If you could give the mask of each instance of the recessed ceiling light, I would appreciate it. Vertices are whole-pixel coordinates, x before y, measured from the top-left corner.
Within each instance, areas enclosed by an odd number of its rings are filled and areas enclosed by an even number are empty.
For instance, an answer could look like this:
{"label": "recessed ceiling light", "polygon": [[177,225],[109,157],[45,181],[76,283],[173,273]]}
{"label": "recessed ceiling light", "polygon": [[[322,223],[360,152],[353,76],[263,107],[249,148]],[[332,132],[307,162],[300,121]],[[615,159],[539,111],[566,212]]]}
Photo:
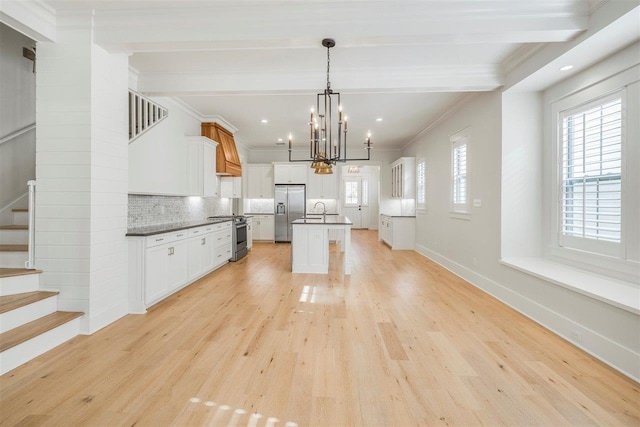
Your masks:
{"label": "recessed ceiling light", "polygon": [[377,117],[376,122],[380,122],[383,121],[383,118],[378,118]]}
{"label": "recessed ceiling light", "polygon": [[282,138],[278,138],[277,140],[278,142],[282,142],[284,140]]}
{"label": "recessed ceiling light", "polygon": [[566,71],[570,70],[575,66],[571,65],[567,65],[562,67],[561,66],[560,71]]}
{"label": "recessed ceiling light", "polygon": [[266,119],[263,119],[262,118],[261,123],[265,124],[268,123],[268,120]]}

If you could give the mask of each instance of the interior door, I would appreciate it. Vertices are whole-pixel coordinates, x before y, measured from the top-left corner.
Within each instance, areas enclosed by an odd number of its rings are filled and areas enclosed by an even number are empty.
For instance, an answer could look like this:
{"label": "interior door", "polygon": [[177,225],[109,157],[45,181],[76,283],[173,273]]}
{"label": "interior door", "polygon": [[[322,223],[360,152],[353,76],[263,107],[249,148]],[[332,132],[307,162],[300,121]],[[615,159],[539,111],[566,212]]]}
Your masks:
{"label": "interior door", "polygon": [[343,177],[342,196],[343,214],[353,222],[353,228],[368,228],[368,197],[366,196],[367,186],[367,182],[363,178],[358,176],[358,177]]}

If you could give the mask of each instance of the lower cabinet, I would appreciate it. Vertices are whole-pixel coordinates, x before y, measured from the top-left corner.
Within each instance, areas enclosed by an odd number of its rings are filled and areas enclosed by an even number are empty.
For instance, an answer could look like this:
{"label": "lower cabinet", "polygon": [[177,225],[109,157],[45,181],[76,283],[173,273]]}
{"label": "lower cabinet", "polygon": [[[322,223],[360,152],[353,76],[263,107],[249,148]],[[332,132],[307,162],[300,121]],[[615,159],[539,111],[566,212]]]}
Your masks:
{"label": "lower cabinet", "polygon": [[247,248],[248,250],[252,248],[253,236],[253,220],[250,216],[246,219],[247,223]]}
{"label": "lower cabinet", "polygon": [[380,215],[379,228],[379,239],[389,245],[394,250],[411,250],[415,249],[415,217],[396,217],[385,215]]}
{"label": "lower cabinet", "polygon": [[253,228],[253,240],[262,240],[273,241],[275,233],[274,224],[274,215],[254,215],[252,222]]}
{"label": "lower cabinet", "polygon": [[231,257],[232,247],[232,221],[220,223],[146,237],[129,237],[129,312],[134,313],[144,313],[148,307],[158,302],[183,287],[215,269],[227,263]]}

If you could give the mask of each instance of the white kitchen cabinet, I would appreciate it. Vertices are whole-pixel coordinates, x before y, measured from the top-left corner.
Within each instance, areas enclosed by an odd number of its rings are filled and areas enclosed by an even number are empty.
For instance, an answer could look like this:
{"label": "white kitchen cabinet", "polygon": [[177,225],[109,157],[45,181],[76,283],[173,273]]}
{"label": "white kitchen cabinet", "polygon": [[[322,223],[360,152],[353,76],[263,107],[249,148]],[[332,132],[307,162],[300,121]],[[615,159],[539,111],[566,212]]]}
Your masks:
{"label": "white kitchen cabinet", "polygon": [[274,219],[273,215],[254,215],[253,220],[253,240],[259,240],[274,241]]}
{"label": "white kitchen cabinet", "polygon": [[306,190],[308,199],[338,199],[337,195],[338,191],[337,186],[338,179],[337,178],[337,173],[323,175],[325,174],[316,174],[314,169],[310,168],[307,168],[308,177],[307,178],[307,186]]}
{"label": "white kitchen cabinet", "polygon": [[188,276],[189,280],[193,280],[202,275],[203,272],[211,270],[214,266],[214,250],[213,235],[215,223],[207,226],[194,228],[188,230],[189,239],[188,240]]}
{"label": "white kitchen cabinet", "polygon": [[227,263],[231,257],[232,247],[232,221],[218,223],[150,236],[129,236],[129,313],[144,313],[148,307],[160,301],[183,287],[213,270]]}
{"label": "white kitchen cabinet", "polygon": [[214,248],[213,252],[214,256],[213,259],[214,267],[220,266],[228,262],[232,256],[232,232],[233,222],[225,222],[224,225],[214,232],[212,237]]}
{"label": "white kitchen cabinet", "polygon": [[379,240],[383,241],[394,250],[413,250],[415,247],[415,217],[394,217],[386,215],[380,215],[379,228]]}
{"label": "white kitchen cabinet", "polygon": [[274,176],[273,178],[274,170],[273,165],[248,164],[246,168],[247,173],[246,173],[248,181],[247,186],[247,194],[246,198],[251,199],[272,199],[274,196]]}
{"label": "white kitchen cabinet", "polygon": [[220,197],[225,198],[238,198],[242,197],[242,184],[241,177],[220,177]]}
{"label": "white kitchen cabinet", "polygon": [[309,168],[310,164],[306,163],[274,163],[274,184],[307,184],[307,171]]}
{"label": "white kitchen cabinet", "polygon": [[247,248],[248,250],[252,248],[253,238],[253,218],[249,217],[246,218],[247,230]]}
{"label": "white kitchen cabinet", "polygon": [[147,286],[144,289],[144,302],[147,304],[154,302],[172,290],[186,283],[188,279],[187,250],[187,234],[184,230],[179,232],[167,233],[159,235],[151,236],[146,243],[145,264],[145,278]]}
{"label": "white kitchen cabinet", "polygon": [[402,157],[391,164],[391,185],[392,183],[391,194],[392,198],[415,199],[415,157]]}
{"label": "white kitchen cabinet", "polygon": [[187,256],[188,252],[187,244],[188,240],[179,240],[172,243],[171,248],[171,252],[168,258],[168,265],[169,281],[168,285],[170,291],[176,290],[188,282],[188,260]]}
{"label": "white kitchen cabinet", "polygon": [[217,143],[205,137],[199,136],[186,136],[188,144],[188,182],[189,194],[193,196],[212,197],[219,197],[219,185],[218,178],[216,174],[216,149]]}
{"label": "white kitchen cabinet", "polygon": [[167,293],[168,289],[168,258],[170,253],[170,249],[169,245],[163,245],[146,250],[145,269],[146,286],[144,288],[144,302],[147,304],[156,300]]}

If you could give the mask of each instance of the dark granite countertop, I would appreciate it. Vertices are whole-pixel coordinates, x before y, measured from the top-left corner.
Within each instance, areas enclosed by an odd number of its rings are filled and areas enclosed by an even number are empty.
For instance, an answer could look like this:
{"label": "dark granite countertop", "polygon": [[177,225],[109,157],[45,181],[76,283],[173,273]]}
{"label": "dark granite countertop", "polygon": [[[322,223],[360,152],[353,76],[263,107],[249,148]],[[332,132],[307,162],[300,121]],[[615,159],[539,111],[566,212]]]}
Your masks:
{"label": "dark granite countertop", "polygon": [[382,213],[379,215],[381,215],[394,218],[416,218],[416,216],[414,215],[391,215]]}
{"label": "dark granite countertop", "polygon": [[128,229],[126,236],[139,236],[143,237],[160,234],[168,232],[198,227],[227,221],[231,221],[231,219],[213,219],[209,220],[199,220],[164,224],[132,228]]}

